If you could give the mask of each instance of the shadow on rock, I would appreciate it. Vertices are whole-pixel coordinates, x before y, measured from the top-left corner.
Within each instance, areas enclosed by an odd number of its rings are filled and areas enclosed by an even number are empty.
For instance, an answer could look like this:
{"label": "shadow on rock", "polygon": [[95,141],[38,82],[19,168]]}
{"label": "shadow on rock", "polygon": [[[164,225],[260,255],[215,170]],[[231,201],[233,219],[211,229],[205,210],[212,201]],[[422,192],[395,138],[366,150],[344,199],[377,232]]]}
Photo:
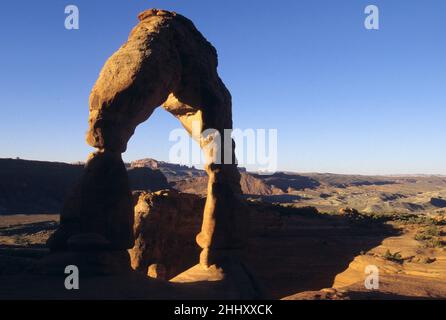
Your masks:
{"label": "shadow on rock", "polygon": [[399,231],[390,226],[382,219],[373,219],[358,215],[348,215],[336,216],[320,214],[313,208],[286,208],[279,206],[263,204],[254,204],[251,216],[251,233],[247,261],[258,280],[264,287],[264,291],[272,298],[280,298],[304,291],[318,290],[332,286],[335,276],[346,269],[354,257],[379,245],[387,237],[398,235]]}

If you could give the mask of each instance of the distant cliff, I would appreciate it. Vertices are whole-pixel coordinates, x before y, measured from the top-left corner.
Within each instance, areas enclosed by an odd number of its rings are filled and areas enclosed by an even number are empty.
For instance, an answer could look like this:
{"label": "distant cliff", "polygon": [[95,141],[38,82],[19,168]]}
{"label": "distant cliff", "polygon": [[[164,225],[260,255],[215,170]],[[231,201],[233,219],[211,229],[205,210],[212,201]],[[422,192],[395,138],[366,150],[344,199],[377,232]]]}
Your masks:
{"label": "distant cliff", "polygon": [[[5,214],[18,214],[59,213],[65,196],[76,183],[79,179],[83,171],[83,165],[79,164],[71,164],[54,162],[34,161],[15,159],[0,159],[0,215]],[[132,190],[146,190],[155,191],[168,188],[170,187],[164,175],[158,170],[153,170],[149,168],[130,168],[128,171],[130,183]]]}
{"label": "distant cliff", "polygon": [[149,168],[154,170],[156,169],[162,172],[169,182],[173,182],[186,179],[198,177],[207,177],[206,172],[202,170],[192,167],[160,161],[149,158],[138,160],[132,162],[127,166],[130,168]]}

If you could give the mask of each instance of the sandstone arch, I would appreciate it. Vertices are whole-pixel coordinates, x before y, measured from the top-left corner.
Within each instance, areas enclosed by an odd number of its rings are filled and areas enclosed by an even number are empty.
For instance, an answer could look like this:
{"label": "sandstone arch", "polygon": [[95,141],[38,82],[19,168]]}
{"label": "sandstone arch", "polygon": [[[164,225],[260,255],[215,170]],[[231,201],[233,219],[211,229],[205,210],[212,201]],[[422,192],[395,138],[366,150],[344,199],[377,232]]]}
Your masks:
{"label": "sandstone arch", "polygon": [[[231,95],[217,74],[217,54],[215,48],[203,37],[190,20],[173,12],[152,9],[139,14],[139,24],[132,30],[126,43],[110,57],[104,66],[90,96],[89,130],[86,139],[89,145],[99,149],[89,157],[82,180],[66,202],[61,217],[61,226],[49,242],[53,251],[70,249],[121,251],[133,247],[133,203],[121,154],[126,151],[127,143],[140,123],[146,121],[157,107],[161,106],[176,117],[190,133],[192,121],[198,121],[201,131],[212,128],[221,132],[225,129],[232,129]],[[208,154],[206,168],[209,178],[208,190],[201,231],[196,240],[202,249],[200,264],[206,267],[235,259],[244,245],[245,211],[240,200],[240,177],[234,157],[231,164],[218,164],[212,156]],[[203,148],[212,142],[212,138],[200,136],[197,140]],[[234,142],[230,147],[234,150]]]}

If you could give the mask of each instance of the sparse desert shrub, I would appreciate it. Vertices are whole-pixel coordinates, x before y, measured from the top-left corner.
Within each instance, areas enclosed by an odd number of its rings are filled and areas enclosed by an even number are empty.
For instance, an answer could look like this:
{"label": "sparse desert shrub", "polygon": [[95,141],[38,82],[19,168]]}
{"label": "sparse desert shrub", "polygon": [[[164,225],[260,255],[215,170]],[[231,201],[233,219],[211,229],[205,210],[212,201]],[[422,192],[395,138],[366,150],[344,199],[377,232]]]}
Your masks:
{"label": "sparse desert shrub", "polygon": [[355,213],[352,213],[344,215],[351,223],[362,226],[368,226],[374,224],[381,224],[386,222],[390,219],[385,215],[374,213],[365,213],[356,211]]}
{"label": "sparse desert shrub", "polygon": [[304,207],[299,207],[292,204],[274,204],[262,202],[252,201],[252,200],[247,202],[248,205],[256,210],[261,212],[264,211],[272,211],[276,212],[281,216],[293,216],[318,217],[323,218],[324,214],[319,212],[315,207],[308,206]]}
{"label": "sparse desert shrub", "polygon": [[441,240],[441,239],[437,237],[434,237],[430,239],[426,241],[425,240],[424,246],[427,248],[444,248],[446,244],[445,243],[445,242]]}
{"label": "sparse desert shrub", "polygon": [[425,264],[430,264],[436,261],[436,258],[427,257],[423,257],[425,258],[422,258],[421,262]]}
{"label": "sparse desert shrub", "polygon": [[431,226],[427,228],[426,227],[425,232],[426,234],[432,236],[440,236],[440,234],[441,230],[436,226]]}
{"label": "sparse desert shrub", "polygon": [[409,216],[407,217],[403,216],[399,216],[394,220],[400,222],[404,224],[422,224],[424,221],[423,217]]}
{"label": "sparse desert shrub", "polygon": [[423,241],[431,239],[431,236],[429,236],[423,233],[424,232],[419,232],[415,235],[414,239],[418,241]]}
{"label": "sparse desert shrub", "polygon": [[395,214],[392,216],[392,220],[406,225],[436,225],[435,221],[431,218],[423,215],[405,214]]}
{"label": "sparse desert shrub", "polygon": [[405,261],[400,253],[400,252],[391,253],[389,249],[388,249],[383,256],[383,258],[389,261],[390,261],[401,264]]}
{"label": "sparse desert shrub", "polygon": [[446,225],[446,218],[443,214],[438,214],[434,216],[421,215],[413,214],[406,214],[396,213],[389,216],[390,220],[398,222],[402,224],[411,225],[418,225],[435,226],[439,226]]}
{"label": "sparse desert shrub", "polygon": [[407,219],[397,219],[396,221],[400,222],[404,224],[418,224],[418,219],[415,217],[411,217]]}
{"label": "sparse desert shrub", "polygon": [[430,217],[426,219],[428,219],[428,220],[426,224],[429,225],[437,226],[441,226],[446,224],[446,221],[445,220],[441,220],[434,217],[435,218]]}
{"label": "sparse desert shrub", "polygon": [[445,246],[445,242],[441,239],[442,232],[440,228],[434,225],[433,226],[429,226],[427,227],[423,230],[418,232],[415,236],[415,240],[423,242],[423,246],[427,248],[441,248]]}
{"label": "sparse desert shrub", "polygon": [[433,217],[434,223],[439,226],[441,226],[446,225],[446,215],[444,213],[440,213],[439,215]]}
{"label": "sparse desert shrub", "polygon": [[438,237],[441,235],[441,231],[437,226],[433,225],[431,226],[429,226],[423,230],[418,232],[415,236],[415,240],[421,241],[430,240],[434,238],[434,237]]}

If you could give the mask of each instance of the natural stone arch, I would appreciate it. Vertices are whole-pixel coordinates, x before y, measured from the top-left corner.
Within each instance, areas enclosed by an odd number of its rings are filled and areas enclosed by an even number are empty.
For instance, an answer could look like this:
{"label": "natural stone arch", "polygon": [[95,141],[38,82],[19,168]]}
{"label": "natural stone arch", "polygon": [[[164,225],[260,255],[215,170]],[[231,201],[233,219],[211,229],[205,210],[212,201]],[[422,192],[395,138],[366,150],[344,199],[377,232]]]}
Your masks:
{"label": "natural stone arch", "polygon": [[[152,9],[139,14],[140,23],[132,30],[126,43],[110,57],[103,68],[90,96],[89,130],[87,134],[87,142],[99,150],[90,156],[82,180],[66,202],[61,217],[61,226],[50,242],[53,251],[87,247],[117,251],[133,247],[133,203],[121,154],[126,151],[127,143],[138,125],[148,119],[159,105],[176,116],[190,134],[192,121],[198,121],[202,132],[208,129],[215,129],[223,135],[224,129],[232,129],[231,95],[217,74],[217,54],[215,48],[203,37],[190,20],[173,12]],[[233,160],[230,164],[217,163],[207,154],[206,170],[209,176],[208,190],[201,231],[196,241],[202,249],[200,261],[204,267],[233,259],[244,245],[245,211],[240,200],[240,178],[233,151],[235,143],[230,143]],[[213,142],[199,136],[200,147]],[[225,143],[221,143],[221,154],[224,154]]]}

